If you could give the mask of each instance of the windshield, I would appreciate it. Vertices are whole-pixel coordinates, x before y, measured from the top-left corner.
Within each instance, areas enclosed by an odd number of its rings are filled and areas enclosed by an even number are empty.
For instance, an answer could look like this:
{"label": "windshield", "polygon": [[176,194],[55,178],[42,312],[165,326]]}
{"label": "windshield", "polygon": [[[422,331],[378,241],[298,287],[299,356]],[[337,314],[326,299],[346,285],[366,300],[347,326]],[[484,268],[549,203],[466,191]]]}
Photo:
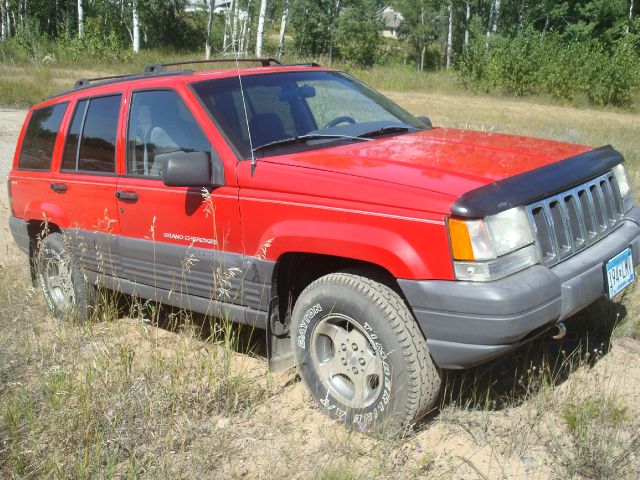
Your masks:
{"label": "windshield", "polygon": [[419,120],[382,95],[344,73],[320,71],[306,71],[242,76],[242,93],[238,76],[193,83],[192,87],[224,134],[242,158],[251,158],[251,150],[258,151],[260,156],[267,156],[326,147],[357,141],[356,137],[369,135],[377,137],[395,135],[427,128]]}

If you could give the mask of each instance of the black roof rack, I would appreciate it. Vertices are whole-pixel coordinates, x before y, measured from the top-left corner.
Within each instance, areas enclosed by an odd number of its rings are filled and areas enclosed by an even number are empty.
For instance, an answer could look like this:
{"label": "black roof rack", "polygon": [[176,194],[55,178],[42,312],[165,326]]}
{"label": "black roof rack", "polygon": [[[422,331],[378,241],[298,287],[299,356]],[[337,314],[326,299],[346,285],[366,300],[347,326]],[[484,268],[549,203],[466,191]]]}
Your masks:
{"label": "black roof rack", "polygon": [[75,82],[73,90],[69,90],[53,95],[47,98],[55,98],[80,89],[84,89],[93,86],[110,84],[128,80],[134,80],[144,78],[151,76],[168,76],[193,73],[193,70],[184,70],[166,71],[166,67],[195,64],[240,62],[247,63],[260,63],[262,67],[275,66],[297,66],[320,67],[320,65],[314,62],[293,64],[283,64],[278,60],[274,58],[237,58],[230,57],[205,60],[197,60],[157,64],[149,65],[144,67],[144,73],[139,73],[79,79]]}
{"label": "black roof rack", "polygon": [[164,71],[166,67],[173,66],[196,64],[213,63],[231,63],[235,62],[252,63],[260,63],[264,68],[272,65],[281,66],[282,64],[280,61],[274,58],[238,58],[230,57],[228,58],[223,58],[204,60],[185,61],[168,63],[148,65],[144,69],[144,73],[156,73]]}

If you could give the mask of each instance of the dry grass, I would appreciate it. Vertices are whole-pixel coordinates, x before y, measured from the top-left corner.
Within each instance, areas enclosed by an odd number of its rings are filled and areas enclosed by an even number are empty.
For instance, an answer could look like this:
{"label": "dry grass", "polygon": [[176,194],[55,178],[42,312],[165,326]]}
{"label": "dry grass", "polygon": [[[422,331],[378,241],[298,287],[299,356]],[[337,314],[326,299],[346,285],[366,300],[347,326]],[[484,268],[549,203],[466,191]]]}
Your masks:
{"label": "dry grass", "polygon": [[[601,301],[568,322],[569,334],[563,341],[540,340],[496,362],[468,371],[448,374],[440,409],[404,438],[383,440],[349,432],[317,411],[293,372],[269,375],[260,336],[249,340],[235,329],[219,331],[207,319],[143,307],[125,297],[109,306],[100,317],[85,325],[51,319],[40,295],[29,285],[25,258],[10,247],[7,235],[0,236],[0,252],[6,253],[0,267],[0,478],[312,478],[335,479],[384,478],[638,478],[640,474],[639,442],[640,420],[640,295],[635,287],[618,303]],[[637,189],[640,185],[638,117],[624,113],[575,109],[485,97],[419,93],[389,94],[414,113],[428,113],[436,124],[524,134],[594,144],[611,143],[627,155]]]}

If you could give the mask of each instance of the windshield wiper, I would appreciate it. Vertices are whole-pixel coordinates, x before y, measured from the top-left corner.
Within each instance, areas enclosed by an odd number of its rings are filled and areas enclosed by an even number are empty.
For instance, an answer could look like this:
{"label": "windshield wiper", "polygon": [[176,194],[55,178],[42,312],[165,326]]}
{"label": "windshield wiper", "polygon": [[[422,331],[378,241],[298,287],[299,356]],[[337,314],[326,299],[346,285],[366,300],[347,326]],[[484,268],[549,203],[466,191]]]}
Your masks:
{"label": "windshield wiper", "polygon": [[371,140],[360,136],[354,136],[334,134],[306,134],[308,135],[303,135],[276,140],[256,147],[252,149],[253,153],[266,149],[278,146],[288,145],[297,143],[301,143],[308,140],[325,139],[348,139],[360,141],[367,141]]}
{"label": "windshield wiper", "polygon": [[358,137],[371,137],[378,136],[390,133],[408,132],[412,128],[401,126],[395,126],[391,125],[383,127],[367,132],[358,135]]}

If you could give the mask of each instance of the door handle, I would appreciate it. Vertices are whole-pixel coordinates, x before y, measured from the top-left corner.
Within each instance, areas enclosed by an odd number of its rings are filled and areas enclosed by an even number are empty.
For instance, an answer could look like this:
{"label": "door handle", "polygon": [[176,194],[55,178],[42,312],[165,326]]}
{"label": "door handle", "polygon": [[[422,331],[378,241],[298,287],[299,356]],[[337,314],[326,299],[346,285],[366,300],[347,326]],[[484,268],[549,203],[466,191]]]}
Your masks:
{"label": "door handle", "polygon": [[128,201],[132,201],[134,202],[138,200],[138,193],[136,192],[127,191],[121,190],[117,190],[116,192],[116,196],[119,200]]}
{"label": "door handle", "polygon": [[62,183],[53,183],[49,185],[51,189],[56,192],[63,193],[67,191],[67,185]]}

